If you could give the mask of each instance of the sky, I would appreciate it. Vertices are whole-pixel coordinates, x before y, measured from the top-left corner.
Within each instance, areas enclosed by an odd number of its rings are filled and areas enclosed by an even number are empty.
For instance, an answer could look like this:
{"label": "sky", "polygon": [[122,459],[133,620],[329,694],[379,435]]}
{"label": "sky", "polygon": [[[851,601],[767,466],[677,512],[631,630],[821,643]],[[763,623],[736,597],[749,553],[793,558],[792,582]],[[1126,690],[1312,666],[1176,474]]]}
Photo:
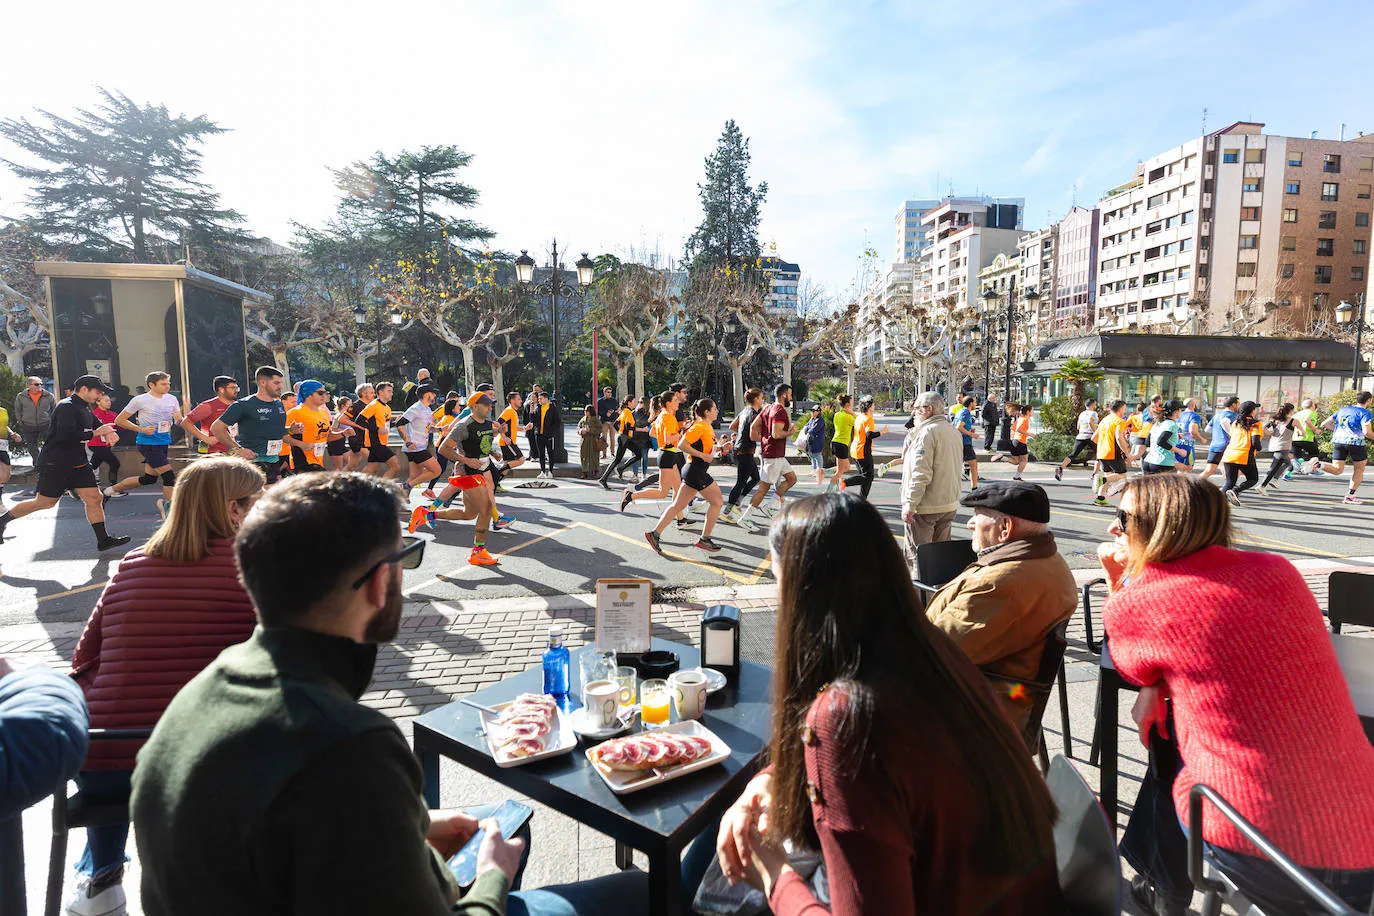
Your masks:
{"label": "sky", "polygon": [[[697,184],[726,119],[734,118],[751,142],[753,179],[768,181],[760,237],[838,298],[851,297],[860,256],[871,245],[883,264],[893,260],[894,217],[906,198],[983,193],[1026,198],[1026,228],[1036,228],[1128,179],[1139,160],[1236,120],[1259,120],[1271,134],[1333,136],[1374,131],[1374,84],[1364,39],[1374,25],[1374,5],[1367,2],[1097,3],[1070,0],[879,3],[875,2],[438,2],[378,3],[239,0],[233,4],[143,2],[135,6],[75,0],[59,16],[40,4],[11,5],[4,15],[9,39],[0,60],[0,117],[26,116],[41,108],[65,115],[96,102],[99,85],[189,115],[204,114],[230,130],[204,146],[204,176],[256,233],[289,242],[293,223],[320,224],[331,215],[337,196],[330,171],[379,151],[452,143],[476,157],[463,176],[481,192],[478,206],[466,214],[496,232],[495,246],[511,253],[527,248],[544,264],[551,238],[570,254],[653,250],[675,258],[700,218]],[[0,171],[0,217],[23,215],[25,188],[8,171]]]}

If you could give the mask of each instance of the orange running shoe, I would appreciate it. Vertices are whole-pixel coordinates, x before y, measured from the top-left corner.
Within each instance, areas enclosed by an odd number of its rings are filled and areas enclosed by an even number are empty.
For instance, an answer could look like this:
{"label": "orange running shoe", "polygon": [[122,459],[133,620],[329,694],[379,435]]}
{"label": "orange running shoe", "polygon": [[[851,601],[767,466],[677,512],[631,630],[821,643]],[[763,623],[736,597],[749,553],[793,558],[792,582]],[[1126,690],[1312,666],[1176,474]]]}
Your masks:
{"label": "orange running shoe", "polygon": [[433,529],[434,525],[434,513],[432,509],[427,506],[417,506],[413,511],[407,528],[408,532],[412,534],[421,526]]}
{"label": "orange running shoe", "polygon": [[472,565],[490,566],[498,564],[498,559],[489,554],[487,550],[484,548],[475,548],[470,555],[468,562]]}

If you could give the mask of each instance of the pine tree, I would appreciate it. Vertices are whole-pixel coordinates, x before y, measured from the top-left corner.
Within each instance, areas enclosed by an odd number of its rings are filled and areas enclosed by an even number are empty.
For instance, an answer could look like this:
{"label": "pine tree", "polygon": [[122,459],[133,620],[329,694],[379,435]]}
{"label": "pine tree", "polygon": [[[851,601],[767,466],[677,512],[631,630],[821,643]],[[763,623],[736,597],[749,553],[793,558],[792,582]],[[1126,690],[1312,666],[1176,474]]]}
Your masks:
{"label": "pine tree", "polygon": [[761,206],[766,198],[768,187],[766,181],[751,187],[748,173],[750,161],[749,142],[742,134],[735,121],[727,120],[714,153],[705,159],[705,182],[698,185],[704,219],[686,243],[687,260],[695,265],[702,263],[737,265],[754,262],[760,255],[758,232]]}
{"label": "pine tree", "polygon": [[34,186],[29,198],[32,228],[51,246],[68,249],[72,257],[144,262],[178,260],[191,245],[201,250],[246,244],[251,237],[235,227],[244,220],[236,211],[220,208],[219,195],[200,179],[202,140],[227,131],[204,116],[171,115],[165,106],[139,105],[123,94],[100,89],[103,101],[92,110],[80,109],[71,120],[40,110],[40,124],[25,118],[0,120],[0,134],[43,164],[27,164],[1,159],[16,175]]}

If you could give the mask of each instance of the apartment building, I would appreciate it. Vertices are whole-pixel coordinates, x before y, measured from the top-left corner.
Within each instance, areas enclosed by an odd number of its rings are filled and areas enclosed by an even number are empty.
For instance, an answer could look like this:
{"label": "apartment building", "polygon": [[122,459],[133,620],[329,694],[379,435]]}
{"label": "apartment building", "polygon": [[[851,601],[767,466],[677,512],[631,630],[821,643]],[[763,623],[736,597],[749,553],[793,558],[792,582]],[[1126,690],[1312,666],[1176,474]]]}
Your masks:
{"label": "apartment building", "polygon": [[857,320],[861,333],[856,344],[858,362],[864,364],[889,362],[900,347],[910,341],[910,329],[907,325],[911,307],[918,284],[919,266],[911,263],[895,263],[866,289],[860,298]]}
{"label": "apartment building", "polygon": [[762,261],[762,270],[767,277],[768,289],[765,300],[765,307],[770,315],[782,318],[796,317],[798,312],[798,290],[800,279],[800,265],[775,257],[764,257]]}
{"label": "apartment building", "polygon": [[1094,308],[1096,303],[1100,210],[1074,206],[1057,225],[1054,277],[1054,288],[1049,291],[1041,289],[1042,296],[1048,296],[1053,305],[1046,315],[1046,330],[1053,333],[1070,330],[1089,330],[1095,318]]}
{"label": "apartment building", "polygon": [[994,197],[984,195],[973,198],[957,198],[953,197],[907,200],[894,219],[895,236],[894,249],[894,263],[917,261],[930,239],[928,227],[922,224],[922,220],[927,213],[947,203],[972,207],[984,207],[1001,204],[1016,207],[1018,222],[1011,228],[1021,229],[1025,205],[1025,198]]}
{"label": "apartment building", "polygon": [[978,299],[978,279],[980,271],[989,266],[999,253],[1014,258],[1018,253],[1018,243],[1021,237],[1021,207],[1015,204],[970,205],[954,201],[948,201],[922,218],[928,232],[927,246],[921,256],[921,265],[930,282],[930,297],[937,302],[953,296],[955,307],[963,307]]}
{"label": "apartment building", "polygon": [[1036,322],[1045,321],[1053,314],[1056,280],[1058,223],[1024,234],[1018,242],[1019,273],[1016,283],[1018,291],[1035,288],[1041,297],[1037,306]]}

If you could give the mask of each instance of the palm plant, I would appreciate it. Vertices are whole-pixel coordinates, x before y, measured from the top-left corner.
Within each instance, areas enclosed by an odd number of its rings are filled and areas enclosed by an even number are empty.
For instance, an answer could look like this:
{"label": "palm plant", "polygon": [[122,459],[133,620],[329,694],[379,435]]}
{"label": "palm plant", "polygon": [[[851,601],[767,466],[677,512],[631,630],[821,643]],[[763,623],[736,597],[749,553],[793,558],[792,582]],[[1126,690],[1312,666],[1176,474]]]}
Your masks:
{"label": "palm plant", "polygon": [[1072,357],[1065,360],[1062,366],[1051,378],[1067,382],[1070,386],[1071,413],[1076,417],[1084,410],[1087,385],[1099,383],[1104,377],[1103,371],[1095,364],[1088,360]]}

